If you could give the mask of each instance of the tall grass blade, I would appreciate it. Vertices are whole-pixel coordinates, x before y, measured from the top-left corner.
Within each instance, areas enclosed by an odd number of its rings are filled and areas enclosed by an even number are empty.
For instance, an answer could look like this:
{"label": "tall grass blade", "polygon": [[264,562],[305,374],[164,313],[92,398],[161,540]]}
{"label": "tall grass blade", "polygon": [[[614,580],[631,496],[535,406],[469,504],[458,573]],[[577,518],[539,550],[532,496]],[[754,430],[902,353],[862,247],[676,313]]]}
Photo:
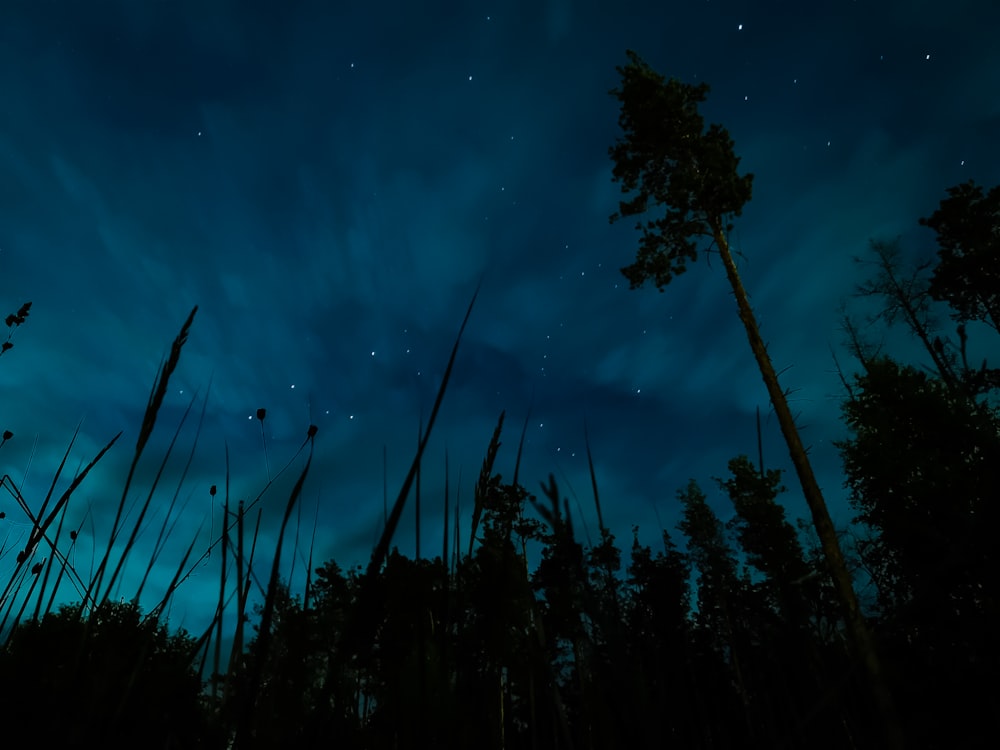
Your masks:
{"label": "tall grass blade", "polygon": [[218,681],[215,677],[220,674],[222,638],[223,634],[223,617],[226,600],[226,587],[228,540],[229,495],[227,486],[223,504],[223,534],[225,538],[221,546],[220,557],[220,580],[215,643],[214,648],[214,656],[212,690],[213,698],[218,695]]}
{"label": "tall grass blade", "polygon": [[586,419],[584,422],[584,429],[585,445],[592,488],[600,532],[603,539],[607,531],[604,522],[601,508],[595,470],[589,441],[589,437]]}
{"label": "tall grass blade", "polygon": [[460,529],[460,502],[461,480],[461,467],[460,465],[458,479],[456,489],[455,516],[454,527],[454,540],[452,564],[452,575],[455,575],[460,557],[461,544]]}
{"label": "tall grass blade", "polygon": [[[57,483],[62,474],[67,460],[78,436],[82,424],[82,420],[77,425],[69,444],[54,474],[49,488],[37,515],[40,520],[46,513]],[[31,521],[34,529],[38,527],[38,523],[31,513],[26,504],[22,504],[22,509]],[[25,548],[26,551],[34,547],[29,536],[29,541]]]}
{"label": "tall grass blade", "polygon": [[[64,557],[53,554],[49,559],[45,566],[35,608],[32,615],[32,620],[37,622],[41,614],[43,602],[45,598],[45,592],[47,588],[53,565],[59,560],[60,562],[60,572],[57,576],[57,581],[61,579],[61,572],[65,569],[67,562]],[[52,542],[52,547],[53,553],[57,553],[58,546],[66,516],[67,503],[59,517],[59,521]]]}
{"label": "tall grass blade", "polygon": [[519,439],[512,482],[512,485],[516,487],[519,486],[519,471],[523,454],[523,450],[526,437],[526,433],[531,415],[531,408],[530,405],[526,414]]}
{"label": "tall grass blade", "polygon": [[313,526],[311,535],[308,559],[306,566],[306,578],[303,597],[303,610],[309,612],[312,584],[313,560],[320,507],[320,495],[317,493],[317,499]]}
{"label": "tall grass blade", "polygon": [[474,491],[474,503],[469,544],[469,557],[471,557],[474,544],[476,540],[476,535],[488,490],[496,457],[500,444],[500,437],[506,411],[502,411],[499,417],[497,425],[492,435],[483,463],[478,481]]}
{"label": "tall grass blade", "polygon": [[457,354],[460,342],[470,316],[479,291],[478,286],[470,302],[457,336],[428,421],[428,425],[413,461],[388,518],[385,529],[373,552],[365,574],[373,578],[380,568],[388,552],[389,546],[402,513],[409,490],[415,478],[416,470],[430,436],[448,384]]}
{"label": "tall grass blade", "polygon": [[230,653],[226,684],[223,698],[227,700],[230,693],[231,681],[243,650],[243,642],[244,622],[246,607],[246,597],[243,582],[244,550],[244,519],[245,513],[243,501],[239,501],[237,511],[237,546],[235,555],[236,559],[236,583],[237,603],[236,622],[234,632],[234,637]]}
{"label": "tall grass blade", "polygon": [[138,517],[132,525],[132,529],[108,583],[103,597],[98,601],[106,601],[109,597],[139,534],[143,529],[143,523],[171,455],[196,398],[196,395],[189,403],[183,414],[165,451],[139,513]]}
{"label": "tall grass blade", "polygon": [[[90,471],[115,443],[122,433],[120,431],[91,461],[73,480],[70,485],[60,497],[46,518],[38,522],[34,521],[27,543],[21,553],[18,554],[15,568],[10,580],[4,590],[0,595],[0,608],[4,605],[9,594],[14,580],[18,573],[30,558],[39,541],[46,538],[46,532],[67,503],[72,494],[83,481]],[[30,519],[32,515],[18,492],[17,496],[22,507]],[[84,600],[88,598],[85,593]]]}
{"label": "tall grass blade", "polygon": [[124,485],[109,538],[107,548],[98,566],[98,570],[87,591],[87,599],[100,592],[106,568],[109,562],[127,501],[129,491],[139,460],[152,433],[159,410],[164,400],[169,380],[179,361],[182,348],[186,341],[198,307],[194,306],[172,345],[170,354],[154,382],[140,428],[132,461]]}
{"label": "tall grass blade", "polygon": [[[415,489],[414,493],[415,519],[415,560],[421,559],[420,534],[421,510],[421,471],[422,461],[418,460],[416,466]],[[420,453],[420,441],[422,434],[423,428],[421,415],[418,425],[417,445],[418,453]]]}
{"label": "tall grass blade", "polygon": [[307,440],[310,449],[308,458],[286,504],[285,512],[280,527],[265,599],[260,619],[256,654],[252,664],[248,684],[248,691],[241,707],[233,748],[242,748],[251,745],[250,731],[263,669],[269,654],[272,622],[275,602],[280,576],[280,564],[285,532],[292,513],[295,507],[311,465],[313,451],[315,428],[311,426]]}
{"label": "tall grass blade", "polygon": [[[275,474],[246,506],[247,512],[259,503],[268,490],[296,460],[306,446],[305,442],[281,469]],[[190,567],[177,584],[183,584],[210,556],[212,550],[226,538],[224,533],[214,539],[200,556]],[[236,522],[229,523],[226,518],[224,523],[230,524],[224,529],[227,534]],[[265,588],[258,582],[262,595]],[[248,579],[253,568],[248,567]],[[227,482],[229,474],[229,469],[227,464]],[[254,547],[256,542],[256,533],[255,531]],[[258,519],[258,531],[259,529],[259,517]],[[251,560],[253,551],[251,550]],[[247,588],[249,589],[249,582]]]}
{"label": "tall grass blade", "polygon": [[444,511],[443,534],[442,563],[447,571],[449,563],[448,552],[448,541],[450,532],[449,523],[449,464],[448,453],[446,449],[445,454],[445,475],[444,498]]}
{"label": "tall grass blade", "polygon": [[[16,630],[33,595],[33,593],[41,578],[40,573],[47,559],[43,559],[43,561],[34,565],[31,569],[29,574],[32,580],[28,591],[25,595],[22,600],[21,606],[11,625],[11,635]],[[0,632],[3,632],[3,624],[0,624]]]}
{"label": "tall grass blade", "polygon": [[[76,588],[79,596],[83,595],[85,585],[75,567],[69,562],[68,555],[63,556],[57,549],[53,550],[60,555],[61,566],[55,582],[52,588],[44,610],[42,613],[42,617],[52,611],[57,593],[60,588],[63,577],[68,574],[73,584]],[[80,524],[75,530],[71,530],[70,535],[71,540],[70,551],[72,553],[76,545],[80,530],[84,524],[82,520]]]}
{"label": "tall grass blade", "polygon": [[[211,389],[211,378],[203,402],[198,424],[187,460],[178,479],[175,490],[162,521],[155,544],[142,579],[133,597],[133,602],[138,603],[149,576],[165,546],[166,540],[173,531],[178,519],[174,514],[181,489],[192,464],[203,424],[207,407],[209,393]],[[189,410],[197,397],[197,391],[192,398]]]}
{"label": "tall grass blade", "polygon": [[197,542],[203,528],[203,523],[192,539],[178,565],[174,575],[167,587],[162,598],[150,611],[149,616],[159,617],[161,613],[165,611],[174,593],[183,580],[181,576]]}
{"label": "tall grass blade", "polygon": [[[400,490],[381,536],[373,551],[359,588],[357,601],[353,615],[348,621],[345,629],[342,654],[353,654],[365,631],[372,616],[372,598],[375,579],[385,560],[394,533],[404,509],[409,490],[414,480],[417,468],[431,434],[447,388],[457,355],[461,340],[479,292],[478,286],[471,299],[456,338],[429,417],[427,427],[407,475]],[[335,678],[335,673],[340,667],[339,660],[333,660],[328,668],[323,693],[329,697]]]}

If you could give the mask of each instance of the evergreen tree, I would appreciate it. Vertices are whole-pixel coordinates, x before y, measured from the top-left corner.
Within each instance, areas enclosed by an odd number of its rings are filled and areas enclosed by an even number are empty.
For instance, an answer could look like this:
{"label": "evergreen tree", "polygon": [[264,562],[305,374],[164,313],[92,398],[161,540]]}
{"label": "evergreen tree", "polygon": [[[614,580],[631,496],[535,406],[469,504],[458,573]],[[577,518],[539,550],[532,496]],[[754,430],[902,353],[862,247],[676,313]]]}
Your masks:
{"label": "evergreen tree", "polygon": [[732,502],[736,514],[727,525],[736,534],[736,539],[746,556],[746,561],[764,576],[763,591],[771,606],[779,612],[787,622],[804,626],[808,618],[802,585],[809,583],[811,571],[805,562],[796,529],[786,520],[784,508],[777,502],[777,496],[786,489],[780,485],[781,470],[760,471],[743,455],[729,461],[730,477],[719,482]]}
{"label": "evergreen tree", "polygon": [[948,189],[949,196],[931,216],[920,220],[921,224],[930,227],[936,232],[939,246],[938,259],[928,290],[934,299],[947,302],[958,322],[982,321],[1000,333],[1000,265],[996,262],[1000,254],[1000,186],[995,186],[984,194],[983,188],[971,181]]}
{"label": "evergreen tree", "polygon": [[913,367],[880,358],[869,363],[866,372],[856,377],[854,395],[844,406],[851,437],[840,444],[856,519],[874,530],[860,550],[878,585],[878,605],[885,639],[893,649],[900,688],[909,705],[910,720],[928,732],[938,730],[925,722],[935,701],[946,699],[964,707],[965,725],[980,723],[996,690],[986,688],[999,665],[994,642],[1000,561],[994,534],[1000,519],[995,490],[1000,484],[1000,420],[989,406],[952,393],[941,381]]}
{"label": "evergreen tree", "polygon": [[[1000,379],[985,359],[978,367],[968,362],[968,333],[978,323],[996,329],[1000,230],[1000,188],[985,193],[972,182],[951,188],[935,214],[920,221],[937,232],[938,259],[909,273],[902,271],[898,244],[875,242],[876,276],[861,287],[862,294],[881,296],[883,306],[877,317],[889,323],[901,318],[934,364],[929,368],[903,364],[865,348],[852,327],[852,348],[864,368],[847,384],[850,396],[843,408],[850,436],[840,443],[852,506],[869,533],[857,543],[859,554],[876,585],[879,628],[896,670],[897,691],[914,731],[931,745],[952,745],[957,737],[976,737],[988,731],[984,720],[1000,691],[990,686],[1000,662],[993,647],[999,561],[993,532],[1000,520],[995,497],[1000,478],[1000,416],[990,400]],[[936,333],[931,312],[934,301],[946,303],[958,336],[958,343]],[[943,700],[962,708],[947,729],[929,719]]]}
{"label": "evergreen tree", "polygon": [[648,66],[636,53],[629,51],[629,64],[618,69],[622,79],[620,88],[611,91],[621,103],[619,122],[623,135],[608,151],[614,163],[613,176],[630,199],[622,202],[611,220],[643,215],[652,210],[662,210],[662,216],[635,224],[642,234],[636,261],[621,270],[634,289],[651,279],[660,290],[696,258],[701,244],[718,252],[737,303],[737,308],[773,406],[839,594],[854,645],[868,675],[871,692],[884,722],[887,741],[896,748],[903,744],[902,729],[897,720],[874,641],[861,611],[830,515],[759,328],[736,265],[728,239],[731,219],[740,215],[751,194],[752,175],[740,175],[731,137],[723,127],[713,123],[706,131],[698,107],[709,90],[705,84],[693,85],[666,79]]}

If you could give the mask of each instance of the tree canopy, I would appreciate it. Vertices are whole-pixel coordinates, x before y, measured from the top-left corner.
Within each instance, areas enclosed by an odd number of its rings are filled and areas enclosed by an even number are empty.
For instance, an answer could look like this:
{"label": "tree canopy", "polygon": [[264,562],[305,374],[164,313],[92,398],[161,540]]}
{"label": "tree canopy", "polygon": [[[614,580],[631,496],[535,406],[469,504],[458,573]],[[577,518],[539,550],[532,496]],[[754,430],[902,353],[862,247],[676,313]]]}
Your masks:
{"label": "tree canopy", "polygon": [[650,279],[660,290],[697,258],[699,245],[707,238],[711,243],[730,217],[739,216],[751,196],[752,175],[738,175],[739,158],[734,154],[734,144],[725,128],[713,123],[706,132],[698,107],[709,91],[708,84],[688,84],[661,76],[642,60],[636,52],[628,50],[629,64],[618,68],[622,84],[611,92],[621,103],[619,122],[622,134],[608,151],[614,163],[613,178],[631,198],[620,202],[618,211],[611,216],[611,221],[645,214],[655,206],[663,208],[663,216],[635,224],[643,232],[635,262],[621,270],[634,289]]}

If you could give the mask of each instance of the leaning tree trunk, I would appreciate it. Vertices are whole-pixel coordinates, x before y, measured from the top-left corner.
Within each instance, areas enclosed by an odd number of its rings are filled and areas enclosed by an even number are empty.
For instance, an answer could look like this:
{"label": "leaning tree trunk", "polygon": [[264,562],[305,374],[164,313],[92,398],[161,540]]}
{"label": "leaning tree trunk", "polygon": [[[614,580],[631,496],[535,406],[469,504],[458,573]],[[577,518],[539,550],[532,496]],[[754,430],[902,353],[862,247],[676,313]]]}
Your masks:
{"label": "leaning tree trunk", "polygon": [[844,614],[854,648],[865,667],[871,692],[884,725],[884,730],[890,747],[901,748],[905,745],[902,731],[872,635],[863,617],[829,512],[798,432],[794,419],[761,335],[746,292],[742,283],[720,220],[711,221],[715,241],[738,305],[739,313],[772,403],[813,520]]}

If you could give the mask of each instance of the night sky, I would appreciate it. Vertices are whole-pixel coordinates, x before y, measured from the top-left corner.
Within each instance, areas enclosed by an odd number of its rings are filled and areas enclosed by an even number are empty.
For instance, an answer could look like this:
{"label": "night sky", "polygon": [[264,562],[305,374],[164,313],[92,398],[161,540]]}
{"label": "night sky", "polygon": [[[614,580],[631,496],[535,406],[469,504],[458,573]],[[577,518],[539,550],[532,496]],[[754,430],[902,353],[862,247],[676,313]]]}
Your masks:
{"label": "night sky", "polygon": [[[153,516],[120,593],[141,573],[193,441],[204,394],[209,398],[192,465],[179,489],[182,512],[150,590],[161,594],[192,534],[218,534],[228,445],[232,500],[252,499],[300,447],[311,422],[318,426],[314,464],[301,502],[303,545],[318,514],[315,561],[365,563],[382,524],[384,479],[392,501],[405,475],[469,300],[482,282],[422,475],[423,554],[439,554],[446,451],[467,537],[473,485],[501,409],[508,417],[496,470],[511,478],[520,428],[531,409],[520,481],[534,493],[551,471],[594,538],[597,533],[584,445],[586,422],[606,519],[626,549],[634,523],[650,543],[679,519],[676,491],[695,477],[724,518],[731,512],[714,483],[733,455],[756,455],[755,410],[761,408],[767,466],[790,466],[719,261],[705,256],[665,290],[630,290],[619,269],[633,260],[639,239],[630,222],[608,224],[620,196],[607,152],[618,135],[617,67],[632,47],[661,74],[712,86],[703,114],[729,128],[744,170],[754,172],[754,194],[731,239],[772,354],[838,522],[849,520],[837,450],[843,392],[830,348],[849,369],[838,309],[864,275],[852,260],[874,239],[901,238],[908,257],[931,258],[934,233],[917,225],[958,182],[999,183],[1000,8],[983,0],[860,2],[664,2],[541,0],[526,2],[246,2],[214,0],[12,1],[0,14],[0,314],[32,301],[31,314],[0,361],[0,427],[15,434],[0,450],[0,466],[37,510],[78,424],[83,423],[57,490],[120,429],[125,434],[74,495],[67,520],[83,527],[73,560],[86,578],[95,538],[103,550],[157,366],[193,305],[200,308],[131,498],[142,498],[186,406],[198,396],[153,503]],[[180,589],[170,620],[194,629],[215,606],[216,555]],[[0,576],[5,578],[30,526],[7,491],[0,492]],[[278,518],[303,461],[301,455],[262,498],[264,552],[274,548]],[[396,538],[402,552],[414,554],[412,501]],[[806,514],[791,472],[785,500],[793,517]],[[292,581],[300,588],[304,563],[298,557]],[[264,440],[255,413],[265,407]]]}

